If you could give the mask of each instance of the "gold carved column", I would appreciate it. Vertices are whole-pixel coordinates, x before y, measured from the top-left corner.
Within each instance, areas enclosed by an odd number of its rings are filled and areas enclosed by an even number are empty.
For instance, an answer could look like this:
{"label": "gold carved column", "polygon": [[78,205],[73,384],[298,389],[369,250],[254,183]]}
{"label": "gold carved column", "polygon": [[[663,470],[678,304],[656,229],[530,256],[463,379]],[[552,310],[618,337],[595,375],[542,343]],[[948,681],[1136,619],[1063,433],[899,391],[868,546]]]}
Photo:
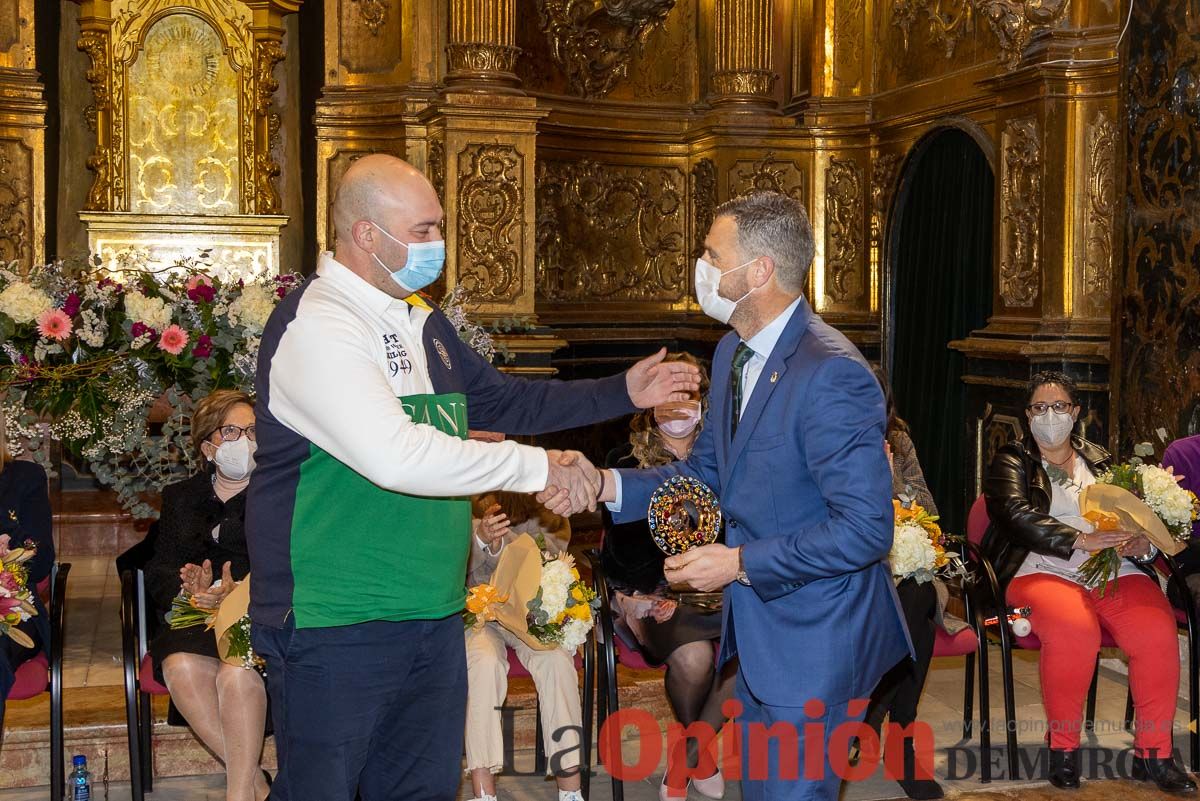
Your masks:
{"label": "gold carved column", "polygon": [[6,0],[0,7],[0,263],[7,265],[13,262],[25,269],[44,261],[45,215],[44,158],[44,133],[47,108],[35,64],[34,0]]}
{"label": "gold carved column", "polygon": [[515,63],[519,50],[516,46],[516,0],[450,0],[450,36],[447,48],[448,74],[446,80],[447,86],[494,92],[518,92],[519,80],[515,73]]}
{"label": "gold carved column", "polygon": [[714,22],[714,67],[711,79],[710,103],[716,106],[735,104],[774,108],[776,104],[772,94],[776,73],[773,55],[773,0],[716,0]]}
{"label": "gold carved column", "polygon": [[1082,70],[1072,65],[1051,65],[999,77],[989,82],[1000,99],[997,212],[994,313],[986,333],[1022,341],[1021,352],[1037,358],[1051,356],[1106,363],[1109,353],[1111,294],[1118,213],[1117,67],[1115,61]]}
{"label": "gold carved column", "polygon": [[436,104],[421,117],[428,133],[427,170],[444,204],[447,248],[446,290],[462,287],[481,319],[534,318],[535,282],[535,172],[537,123],[546,113],[538,110],[536,99],[524,95],[514,69],[518,51],[515,45],[516,0],[451,0],[446,88]]}

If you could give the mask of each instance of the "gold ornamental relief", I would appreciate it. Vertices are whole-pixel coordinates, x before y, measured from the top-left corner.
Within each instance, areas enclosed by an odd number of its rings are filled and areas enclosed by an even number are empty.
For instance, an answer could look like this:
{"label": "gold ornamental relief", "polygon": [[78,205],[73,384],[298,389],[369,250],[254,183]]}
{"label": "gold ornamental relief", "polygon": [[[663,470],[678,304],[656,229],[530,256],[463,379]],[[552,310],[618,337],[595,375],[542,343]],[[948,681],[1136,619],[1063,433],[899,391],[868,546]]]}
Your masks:
{"label": "gold ornamental relief", "polygon": [[33,222],[33,206],[28,189],[32,184],[30,151],[27,146],[19,140],[0,140],[0,263],[6,264],[15,261],[28,265],[32,261],[31,241]]}
{"label": "gold ornamental relief", "polygon": [[944,52],[947,59],[952,58],[960,40],[974,29],[972,0],[892,0],[892,24],[902,31],[903,50],[908,51],[913,27],[922,22],[927,29],[927,41],[940,47]]}
{"label": "gold ornamental relief", "polygon": [[349,0],[357,10],[360,19],[363,25],[372,36],[378,36],[386,21],[388,6],[383,0]]}
{"label": "gold ornamental relief", "polygon": [[1001,187],[1000,295],[1008,308],[1032,308],[1039,294],[1041,217],[1042,198],[1040,129],[1034,117],[1009,120],[1004,129],[1001,142],[1003,155]]}
{"label": "gold ornamental relief", "polygon": [[1087,133],[1087,190],[1085,208],[1085,254],[1083,284],[1085,311],[1097,315],[1106,315],[1109,305],[1113,270],[1112,259],[1116,205],[1116,152],[1117,130],[1109,116],[1101,109],[1089,125]]}
{"label": "gold ornamental relief", "polygon": [[836,0],[834,7],[833,43],[834,53],[833,78],[839,90],[846,92],[857,92],[862,86],[865,42],[865,0]]}
{"label": "gold ornamental relief", "polygon": [[863,225],[863,203],[862,170],[854,160],[831,159],[825,178],[826,187],[825,210],[827,295],[836,303],[853,303],[862,297],[864,290]]}
{"label": "gold ornamental relief", "polygon": [[976,12],[986,20],[999,41],[1000,49],[999,60],[1007,69],[1012,70],[1018,66],[1027,47],[1037,33],[1057,26],[1063,21],[1070,6],[1069,0],[970,0],[976,4]]}
{"label": "gold ornamental relief", "polygon": [[583,98],[605,97],[627,74],[630,62],[640,51],[651,31],[664,23],[677,0],[537,0],[540,25],[549,42],[553,58],[565,72],[572,91]]}
{"label": "gold ornamental relief", "polygon": [[537,166],[537,248],[536,267],[538,295],[545,300],[560,302],[626,301],[631,302],[673,302],[682,299],[688,290],[685,257],[687,231],[684,170],[674,167],[601,164],[590,161],[573,162],[539,158]]}
{"label": "gold ornamental relief", "polygon": [[728,169],[727,178],[730,198],[735,198],[759,191],[773,191],[788,195],[794,199],[805,202],[804,189],[804,175],[797,162],[779,160],[774,151],[769,151],[759,160],[737,160]]}
{"label": "gold ornamental relief", "polygon": [[131,190],[129,211],[144,213],[237,214],[241,171],[239,152],[239,78],[224,55],[224,45],[215,29],[195,15],[183,13],[164,16],[148,30],[142,51],[129,68],[128,177]]}
{"label": "gold ornamental relief", "polygon": [[692,209],[691,217],[695,226],[695,244],[692,255],[699,258],[704,252],[704,241],[715,217],[717,202],[717,175],[714,163],[711,159],[704,158],[696,162],[691,171],[690,182]]}
{"label": "gold ornamental relief", "polygon": [[475,144],[458,154],[458,282],[475,302],[496,302],[516,300],[524,293],[521,253],[524,227],[523,218],[525,203],[521,183],[524,170],[524,156],[511,144]]}
{"label": "gold ornamental relief", "polygon": [[902,160],[900,154],[879,154],[872,163],[871,203],[871,247],[877,250],[881,248],[885,224],[895,190]]}

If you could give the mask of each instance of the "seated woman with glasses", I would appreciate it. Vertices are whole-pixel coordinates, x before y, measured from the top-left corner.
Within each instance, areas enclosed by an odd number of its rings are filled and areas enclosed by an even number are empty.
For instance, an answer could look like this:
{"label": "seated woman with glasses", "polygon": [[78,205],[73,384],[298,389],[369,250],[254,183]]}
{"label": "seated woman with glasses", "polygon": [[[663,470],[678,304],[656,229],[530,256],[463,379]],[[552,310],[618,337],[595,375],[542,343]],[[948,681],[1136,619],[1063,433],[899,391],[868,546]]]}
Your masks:
{"label": "seated woman with glasses", "polygon": [[[192,441],[201,470],[191,477],[164,488],[156,549],[144,572],[148,599],[161,622],[176,595],[190,593],[199,607],[214,609],[250,570],[244,525],[246,489],[255,463],[255,418],[252,397],[240,391],[217,390],[197,403],[191,420]],[[174,703],[198,738],[225,765],[227,777],[226,801],[261,801],[269,795],[269,777],[260,767],[268,703],[263,678],[258,672],[220,661],[213,632],[200,625],[176,630],[166,627],[149,645],[157,677],[167,685]]]}
{"label": "seated woman with glasses", "polygon": [[[1081,738],[1083,708],[1099,652],[1102,626],[1129,658],[1129,679],[1136,712],[1132,778],[1156,783],[1163,792],[1195,792],[1196,785],[1173,759],[1172,733],[1179,676],[1179,661],[1175,618],[1164,594],[1147,566],[1157,553],[1144,535],[1121,531],[1098,531],[1080,514],[1079,495],[1112,462],[1107,452],[1073,433],[1080,409],[1075,383],[1062,373],[1044,372],[1032,377],[1025,410],[1032,437],[1005,445],[997,451],[983,485],[991,525],[983,541],[983,551],[993,563],[1008,606],[1030,608],[1029,620],[1041,644],[1039,666],[1043,704],[1049,721],[1049,780],[1056,788],[1073,789],[1079,786],[1078,750]],[[1085,587],[1078,569],[1091,554],[1113,546],[1125,557],[1116,582],[1104,589]]]}

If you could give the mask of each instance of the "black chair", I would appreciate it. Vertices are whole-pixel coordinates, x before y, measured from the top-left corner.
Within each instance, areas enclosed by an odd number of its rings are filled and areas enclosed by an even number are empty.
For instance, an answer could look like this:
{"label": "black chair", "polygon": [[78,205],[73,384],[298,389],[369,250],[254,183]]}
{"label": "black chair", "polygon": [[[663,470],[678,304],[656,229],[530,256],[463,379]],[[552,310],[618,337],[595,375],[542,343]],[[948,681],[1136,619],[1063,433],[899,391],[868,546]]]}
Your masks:
{"label": "black chair", "polygon": [[[969,512],[968,529],[972,557],[978,562],[985,580],[977,589],[985,594],[978,604],[990,608],[1002,621],[997,628],[1001,649],[1009,780],[1020,778],[1015,719],[1015,691],[1012,662],[1012,653],[1015,648],[1037,649],[1041,643],[1034,634],[1024,638],[1016,637],[1003,622],[1007,610],[993,566],[978,548],[989,523],[984,497],[980,495]],[[1189,703],[1192,720],[1196,720],[1200,705],[1200,675],[1198,671],[1195,602],[1172,558],[1163,556],[1155,563],[1155,569],[1176,584],[1186,609],[1176,611],[1177,621],[1188,629],[1189,672]],[[1086,703],[1084,730],[1094,730],[1095,710],[1100,658],[1097,659]],[[1189,736],[1190,764],[1193,770],[1200,769],[1200,733],[1192,729]],[[1128,730],[1133,724],[1133,702],[1131,689],[1127,689],[1124,726]],[[1119,647],[1109,633],[1101,626],[1101,647]],[[981,692],[986,679],[986,646],[981,646]],[[981,729],[987,730],[987,708],[981,710]],[[989,774],[989,761],[985,755],[982,761],[985,782]]]}
{"label": "black chair", "polygon": [[24,700],[35,697],[48,690],[50,694],[50,715],[51,801],[58,801],[63,798],[65,790],[65,772],[62,668],[63,664],[65,600],[70,563],[55,563],[48,578],[38,585],[37,590],[45,602],[49,619],[50,636],[49,661],[41,651],[17,668],[14,684],[7,695],[7,700]]}
{"label": "black chair", "polygon": [[122,646],[131,789],[133,801],[143,801],[145,794],[153,791],[152,718],[152,696],[169,694],[167,689],[154,678],[152,661],[147,651],[148,643],[156,632],[156,621],[147,613],[143,569],[153,554],[159,524],[153,523],[143,540],[118,556],[116,562],[121,581]]}

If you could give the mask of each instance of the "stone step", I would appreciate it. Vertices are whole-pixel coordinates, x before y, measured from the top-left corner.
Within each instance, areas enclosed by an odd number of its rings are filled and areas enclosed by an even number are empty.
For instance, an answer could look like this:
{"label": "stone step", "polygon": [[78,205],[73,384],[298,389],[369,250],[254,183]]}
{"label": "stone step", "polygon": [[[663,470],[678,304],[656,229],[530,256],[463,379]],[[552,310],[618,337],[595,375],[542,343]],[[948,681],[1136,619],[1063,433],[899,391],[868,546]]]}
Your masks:
{"label": "stone step", "polygon": [[60,491],[52,493],[52,507],[54,514],[54,533],[57,557],[63,561],[69,561],[69,557],[77,555],[117,555],[144,538],[148,522],[138,522],[120,506],[115,493],[107,490],[85,491]]}
{"label": "stone step", "polygon": [[[64,693],[65,759],[80,753],[87,757],[90,770],[99,781],[106,773],[110,781],[127,781],[129,777],[128,747],[123,688],[118,686],[71,688]],[[0,789],[48,785],[50,772],[49,725],[49,696],[44,694],[36,699],[9,703],[0,758]],[[153,698],[155,727],[153,742],[155,777],[206,775],[223,772],[222,766],[186,728],[166,725],[167,697]],[[660,671],[631,671],[622,667],[618,670],[622,708],[638,708],[648,712],[664,725],[672,719]],[[512,748],[514,752],[534,748],[536,697],[531,678],[512,678],[506,705],[514,709]],[[274,738],[267,738],[262,764],[272,771],[275,767]],[[627,738],[637,737],[633,728],[623,732]]]}

